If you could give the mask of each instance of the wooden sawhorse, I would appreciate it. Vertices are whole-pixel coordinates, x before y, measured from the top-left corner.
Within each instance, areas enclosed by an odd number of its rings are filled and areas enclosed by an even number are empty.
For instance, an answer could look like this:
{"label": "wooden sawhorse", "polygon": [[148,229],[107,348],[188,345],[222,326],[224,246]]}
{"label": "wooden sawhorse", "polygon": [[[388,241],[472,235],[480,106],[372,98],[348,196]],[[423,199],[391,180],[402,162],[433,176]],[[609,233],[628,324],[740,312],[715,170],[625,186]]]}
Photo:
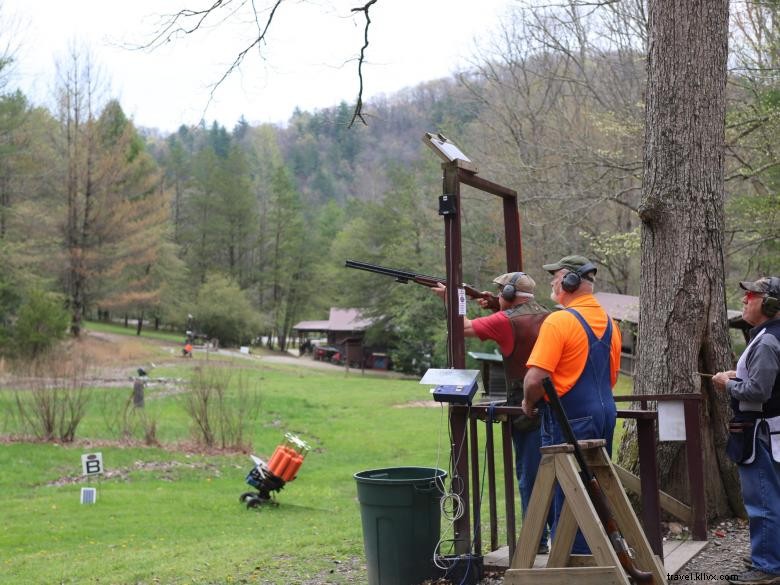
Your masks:
{"label": "wooden sawhorse", "polygon": [[[631,581],[623,569],[580,477],[573,446],[563,444],[541,448],[542,457],[518,543],[504,579],[505,585],[562,585],[572,583],[579,585],[630,585]],[[605,449],[605,440],[578,441],[583,457],[600,484],[623,536],[633,549],[636,568],[653,573],[655,585],[668,585],[662,561],[654,555]],[[534,570],[533,565],[549,507],[552,502],[556,480],[562,488],[565,499],[546,567]],[[591,550],[591,555],[570,555],[578,526]]]}

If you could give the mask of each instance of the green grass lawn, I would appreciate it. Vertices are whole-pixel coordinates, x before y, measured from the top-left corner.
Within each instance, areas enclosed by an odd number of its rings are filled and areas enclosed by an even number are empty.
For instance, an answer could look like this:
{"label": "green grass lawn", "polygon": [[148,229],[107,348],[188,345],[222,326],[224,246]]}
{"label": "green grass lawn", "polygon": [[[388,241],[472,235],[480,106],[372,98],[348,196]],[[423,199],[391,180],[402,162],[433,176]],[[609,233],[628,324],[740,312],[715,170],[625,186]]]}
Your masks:
{"label": "green grass lawn", "polygon": [[[128,388],[93,388],[89,410],[78,432],[78,445],[7,442],[0,448],[0,490],[0,584],[40,583],[181,584],[255,583],[289,585],[317,576],[326,584],[366,582],[359,507],[353,473],[369,469],[400,466],[449,467],[448,435],[446,409],[407,406],[411,401],[431,401],[426,388],[413,381],[268,365],[260,361],[236,360],[230,369],[260,395],[260,415],[250,431],[254,453],[267,459],[287,431],[297,434],[313,447],[296,480],[287,484],[277,497],[279,506],[249,510],[239,503],[238,496],[249,489],[244,480],[253,463],[246,454],[191,454],[180,447],[190,439],[190,421],[182,406],[182,395],[150,386],[145,411],[157,421],[157,435],[164,447],[121,446],[110,414],[123,408],[128,396]],[[81,454],[100,450],[109,477],[88,484],[81,482]],[[6,436],[19,432],[19,421],[13,416],[15,391],[0,390],[0,432]],[[156,368],[154,376],[184,377],[205,361],[197,358],[186,365]],[[97,486],[97,504],[79,504],[80,487]],[[501,478],[500,453],[496,453],[497,472]],[[489,542],[484,526],[483,542]],[[443,533],[451,530],[445,521]]]}
{"label": "green grass lawn", "polygon": [[[296,480],[287,484],[278,497],[279,506],[247,511],[237,497],[250,488],[243,482],[253,463],[246,454],[197,456],[159,448],[123,448],[112,443],[74,446],[30,443],[4,444],[0,451],[2,499],[0,503],[0,583],[275,583],[280,585],[303,582],[306,575],[327,574],[329,583],[355,582],[330,570],[362,560],[362,538],[354,472],[385,466],[436,466],[438,443],[446,444],[445,420],[437,408],[396,408],[412,400],[428,400],[427,391],[414,382],[277,367],[251,368],[242,364],[242,371],[261,396],[261,416],[250,433],[256,455],[268,457],[287,431],[298,434],[313,446]],[[158,419],[159,435],[166,443],[185,441],[189,436],[189,422],[176,395],[155,397],[155,390],[148,391],[146,409]],[[123,473],[91,484],[99,488],[96,505],[79,505],[80,483],[52,485],[64,479],[81,476],[81,453],[101,451],[106,470]],[[114,439],[97,406],[85,417],[79,437],[95,441]],[[125,389],[96,389],[94,396],[114,394],[117,409],[128,396]],[[13,409],[13,393],[5,390],[0,396],[0,406],[6,414]],[[3,434],[14,433],[15,420],[7,415],[3,421]],[[154,375],[175,375],[182,372],[160,368]],[[446,467],[447,453],[442,453],[438,462]]]}

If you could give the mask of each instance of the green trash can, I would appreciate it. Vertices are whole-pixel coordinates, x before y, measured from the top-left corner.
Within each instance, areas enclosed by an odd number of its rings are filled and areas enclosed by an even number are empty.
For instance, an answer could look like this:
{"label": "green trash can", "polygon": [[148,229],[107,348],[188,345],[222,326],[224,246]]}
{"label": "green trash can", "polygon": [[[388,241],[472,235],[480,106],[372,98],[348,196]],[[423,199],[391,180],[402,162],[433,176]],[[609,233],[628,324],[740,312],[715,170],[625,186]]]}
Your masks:
{"label": "green trash can", "polygon": [[440,537],[440,499],[443,491],[446,472],[442,469],[418,467],[400,467],[365,471],[354,474],[360,506],[369,585],[415,585],[438,575],[432,559]]}

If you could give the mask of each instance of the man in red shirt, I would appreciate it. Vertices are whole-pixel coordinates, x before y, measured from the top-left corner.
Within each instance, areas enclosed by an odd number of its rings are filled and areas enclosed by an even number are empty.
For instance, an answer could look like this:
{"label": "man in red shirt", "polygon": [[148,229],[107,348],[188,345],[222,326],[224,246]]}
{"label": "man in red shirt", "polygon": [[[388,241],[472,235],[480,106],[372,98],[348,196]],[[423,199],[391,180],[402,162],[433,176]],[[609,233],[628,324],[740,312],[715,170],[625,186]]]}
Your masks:
{"label": "man in red shirt", "polygon": [[[498,287],[499,309],[489,316],[472,319],[464,318],[464,336],[477,337],[482,340],[493,340],[498,344],[503,360],[507,394],[507,405],[520,406],[523,399],[523,380],[527,370],[525,364],[535,343],[541,324],[550,312],[534,300],[535,281],[523,272],[514,272],[500,275],[493,281]],[[521,500],[522,513],[525,518],[540,460],[541,437],[538,417],[513,416],[512,437],[515,450],[515,462]],[[547,529],[545,529],[539,547],[539,554],[546,554],[549,550],[547,543]],[[441,284],[433,291],[444,299],[447,287]],[[495,307],[487,299],[478,299],[479,304],[484,308]],[[551,509],[548,519],[550,526],[553,518]]]}

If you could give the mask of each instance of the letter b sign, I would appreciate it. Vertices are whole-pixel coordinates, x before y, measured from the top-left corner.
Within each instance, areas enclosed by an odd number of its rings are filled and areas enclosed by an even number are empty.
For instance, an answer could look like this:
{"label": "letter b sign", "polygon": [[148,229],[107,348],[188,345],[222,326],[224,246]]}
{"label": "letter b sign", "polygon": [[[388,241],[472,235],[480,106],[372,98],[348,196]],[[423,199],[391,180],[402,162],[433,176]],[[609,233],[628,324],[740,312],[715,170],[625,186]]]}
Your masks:
{"label": "letter b sign", "polygon": [[103,470],[102,453],[92,453],[88,454],[85,454],[81,456],[83,474],[87,476],[102,474]]}

